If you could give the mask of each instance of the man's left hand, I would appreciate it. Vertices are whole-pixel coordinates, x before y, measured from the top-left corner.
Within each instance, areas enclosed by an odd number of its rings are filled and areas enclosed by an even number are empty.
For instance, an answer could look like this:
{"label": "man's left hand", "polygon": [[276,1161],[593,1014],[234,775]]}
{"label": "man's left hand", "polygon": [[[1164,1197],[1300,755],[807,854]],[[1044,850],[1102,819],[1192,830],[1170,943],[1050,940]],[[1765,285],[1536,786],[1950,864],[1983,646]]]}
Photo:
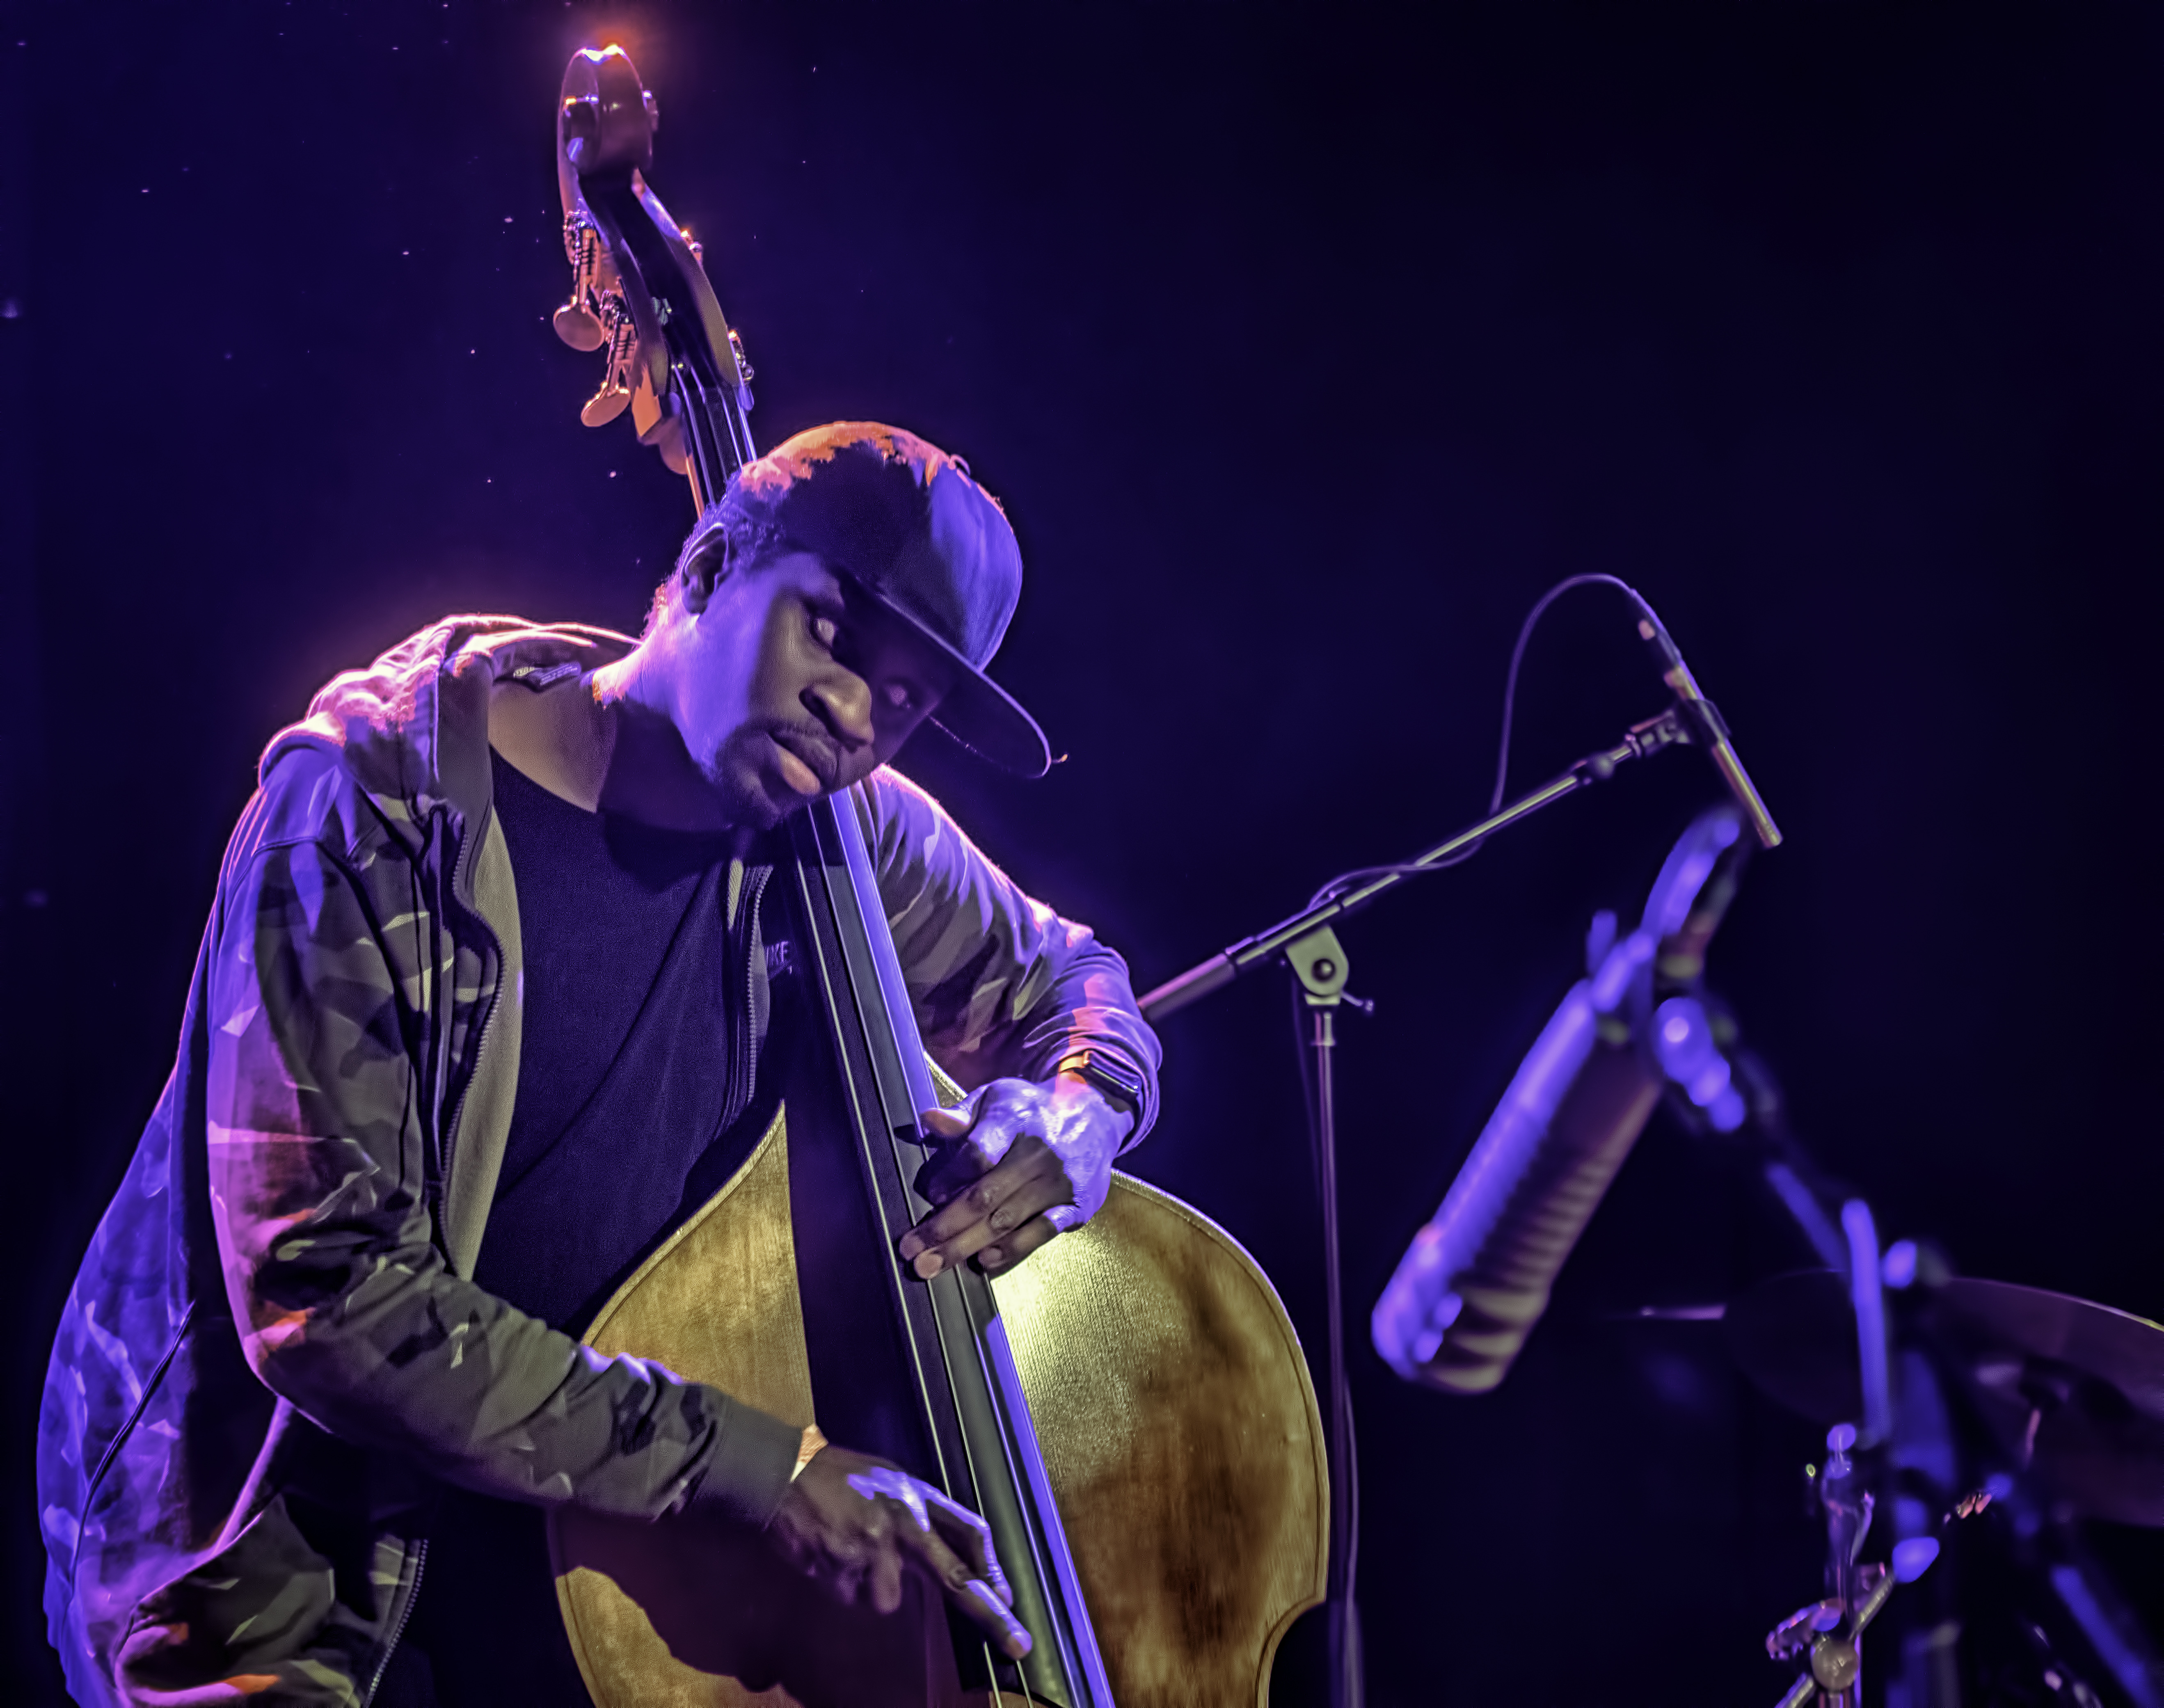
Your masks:
{"label": "man's left hand", "polygon": [[927,1278],[973,1257],[987,1274],[1008,1269],[1061,1232],[1081,1225],[1101,1207],[1109,1189],[1112,1162],[1135,1117],[1109,1103],[1095,1087],[1075,1075],[1062,1074],[1042,1085],[1013,1078],[992,1080],[953,1109],[925,1112],[923,1123],[937,1148],[918,1180],[917,1189],[939,1207],[904,1238],[899,1249],[919,1276]]}

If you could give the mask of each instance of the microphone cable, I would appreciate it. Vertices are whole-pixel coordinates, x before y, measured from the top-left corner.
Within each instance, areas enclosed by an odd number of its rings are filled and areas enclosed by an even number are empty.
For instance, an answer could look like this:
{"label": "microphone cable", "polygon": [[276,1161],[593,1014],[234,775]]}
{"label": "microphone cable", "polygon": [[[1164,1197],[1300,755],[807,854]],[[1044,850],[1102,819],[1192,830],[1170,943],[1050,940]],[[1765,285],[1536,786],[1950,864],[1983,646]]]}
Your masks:
{"label": "microphone cable", "polygon": [[[1617,576],[1599,571],[1568,576],[1549,586],[1523,620],[1514,645],[1506,676],[1495,776],[1487,811],[1490,817],[1501,808],[1506,786],[1515,718],[1515,701],[1523,660],[1531,639],[1542,618],[1563,594],[1584,585],[1606,585],[1620,590],[1657,630],[1664,628],[1653,607],[1634,587]],[[1381,875],[1413,876],[1447,869],[1467,861],[1484,847],[1484,838],[1447,858],[1423,865],[1393,864],[1358,868],[1337,875],[1316,891],[1308,904],[1314,907],[1348,889]]]}

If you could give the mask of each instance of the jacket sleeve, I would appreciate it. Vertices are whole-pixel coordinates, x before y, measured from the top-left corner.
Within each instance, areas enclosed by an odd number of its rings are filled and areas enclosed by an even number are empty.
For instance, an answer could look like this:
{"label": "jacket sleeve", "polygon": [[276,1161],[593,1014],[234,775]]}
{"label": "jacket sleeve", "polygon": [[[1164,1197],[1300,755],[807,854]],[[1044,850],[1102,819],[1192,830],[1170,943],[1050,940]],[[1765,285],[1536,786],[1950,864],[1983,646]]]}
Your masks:
{"label": "jacket sleeve", "polygon": [[1043,1080],[1064,1057],[1082,1045],[1124,1061],[1144,1082],[1144,1104],[1122,1148],[1138,1142],[1157,1118],[1159,1046],[1137,1006],[1125,961],[1084,925],[1065,919],[1026,894],[975,847],[935,800],[912,782],[882,767],[854,795],[898,955],[927,1048],[940,1066],[968,1088],[1006,1075]]}
{"label": "jacket sleeve", "polygon": [[343,856],[311,839],[260,847],[228,868],[210,980],[206,1116],[209,1190],[227,1295],[249,1364],[267,1386],[334,1436],[399,1453],[438,1476],[491,1495],[654,1518],[696,1500],[764,1523],[785,1490],[800,1437],[798,1429],[639,1359],[603,1357],[449,1272],[434,1244],[424,1180],[425,1106],[418,1067],[432,1048],[433,956],[405,953],[407,944],[436,943],[420,896],[396,913],[375,903]]}

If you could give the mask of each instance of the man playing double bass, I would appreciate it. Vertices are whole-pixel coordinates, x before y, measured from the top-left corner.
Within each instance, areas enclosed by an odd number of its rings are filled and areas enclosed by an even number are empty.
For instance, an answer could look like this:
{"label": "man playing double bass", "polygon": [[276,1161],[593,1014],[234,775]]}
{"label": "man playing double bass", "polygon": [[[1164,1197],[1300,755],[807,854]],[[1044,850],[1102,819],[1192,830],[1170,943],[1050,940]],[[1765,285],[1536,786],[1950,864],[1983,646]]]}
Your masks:
{"label": "man playing double bass", "polygon": [[898,429],[844,423],[802,434],[744,469],[693,531],[638,641],[594,628],[451,618],[331,683],[272,744],[224,860],[171,1077],[71,1293],[48,1373],[39,1464],[50,1634],[81,1703],[582,1704],[542,1538],[549,1507],[764,1531],[775,1564],[890,1611],[913,1574],[1015,1653],[1023,1646],[980,1522],[893,1469],[633,1357],[601,1358],[576,1339],[628,1274],[741,1165],[771,1113],[793,959],[762,905],[794,809],[850,787],[927,1048],[973,1095],[927,1122],[942,1144],[922,1186],[938,1208],[901,1245],[919,1276],[965,1261],[1002,1269],[1102,1205],[1113,1157],[1154,1118],[1157,1051],[1117,955],[1017,889],[886,761],[927,718],[995,763],[1033,775],[1048,764],[1037,726],[984,674],[1019,596],[1020,551],[1002,511],[959,461]]}

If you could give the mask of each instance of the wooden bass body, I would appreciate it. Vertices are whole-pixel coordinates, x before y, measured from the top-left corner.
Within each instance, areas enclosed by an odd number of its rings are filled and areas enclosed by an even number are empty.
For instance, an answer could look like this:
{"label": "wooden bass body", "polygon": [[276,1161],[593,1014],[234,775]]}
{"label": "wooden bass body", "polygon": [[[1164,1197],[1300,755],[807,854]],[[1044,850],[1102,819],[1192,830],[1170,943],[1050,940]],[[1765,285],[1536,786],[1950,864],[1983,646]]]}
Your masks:
{"label": "wooden bass body", "polygon": [[[1272,1285],[1237,1243],[1180,1200],[1116,1173],[1107,1203],[1090,1223],[1058,1239],[993,1285],[1116,1702],[1131,1708],[1267,1708],[1271,1659],[1291,1620],[1323,1596],[1329,1535],[1325,1444],[1316,1400],[1296,1335]],[[566,1508],[550,1518],[559,1599],[586,1685],[600,1708],[717,1708],[757,1701],[765,1708],[855,1708],[937,1701],[952,1675],[944,1616],[918,1597],[890,1618],[837,1606],[748,1535],[732,1542],[672,1525],[612,1520]],[[625,1282],[586,1337],[597,1352],[643,1355],[799,1425],[817,1417],[797,1284],[785,1112],[733,1180]]]}

